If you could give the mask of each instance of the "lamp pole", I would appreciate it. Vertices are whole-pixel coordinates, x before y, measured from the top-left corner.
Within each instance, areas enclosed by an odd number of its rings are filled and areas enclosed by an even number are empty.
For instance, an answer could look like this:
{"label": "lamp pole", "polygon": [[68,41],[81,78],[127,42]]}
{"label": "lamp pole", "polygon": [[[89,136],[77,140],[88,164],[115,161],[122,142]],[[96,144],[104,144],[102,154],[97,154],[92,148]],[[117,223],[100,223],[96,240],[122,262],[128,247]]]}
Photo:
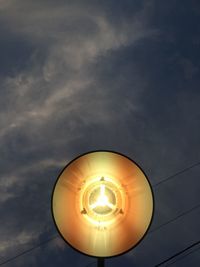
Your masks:
{"label": "lamp pole", "polygon": [[104,258],[100,257],[98,258],[97,259],[97,267],[105,267],[104,260]]}

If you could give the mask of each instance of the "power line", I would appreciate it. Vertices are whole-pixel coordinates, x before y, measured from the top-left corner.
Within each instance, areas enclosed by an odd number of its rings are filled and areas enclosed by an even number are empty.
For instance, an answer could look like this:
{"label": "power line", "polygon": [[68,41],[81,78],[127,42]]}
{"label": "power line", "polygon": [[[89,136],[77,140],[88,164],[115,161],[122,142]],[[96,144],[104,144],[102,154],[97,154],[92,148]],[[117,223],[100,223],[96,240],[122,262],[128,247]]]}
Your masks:
{"label": "power line", "polygon": [[150,231],[149,230],[149,234],[154,232],[167,225],[186,215],[190,213],[199,208],[200,208],[200,204],[199,204],[195,206],[194,206],[188,210],[181,213],[172,219],[166,222],[155,228]]}
{"label": "power line", "polygon": [[170,263],[164,267],[167,267],[174,264],[176,262],[181,260],[189,255],[194,253],[200,249],[200,247],[197,248],[187,253],[181,257],[180,257],[172,262],[173,263]]}
{"label": "power line", "polygon": [[29,253],[34,250],[46,244],[59,237],[57,234],[56,236],[52,237],[49,239],[40,243],[33,247],[29,249],[24,251],[17,255],[13,257],[8,259],[5,261],[1,263],[0,262],[0,266],[4,265],[26,254]]}
{"label": "power line", "polygon": [[156,187],[165,182],[168,181],[181,174],[188,171],[189,170],[195,167],[200,165],[200,162],[198,162],[194,164],[174,174],[170,176],[169,176],[166,178],[154,184],[153,187]]}
{"label": "power line", "polygon": [[[164,266],[167,267],[174,264],[176,262],[181,260],[189,255],[194,253],[199,250],[200,250],[200,247],[197,247],[197,248],[187,253],[181,257],[180,257],[167,265]],[[195,243],[189,247],[178,253],[177,253],[167,260],[169,261],[173,258],[183,253],[187,250],[188,250],[197,245],[200,243],[200,241]],[[163,263],[158,263],[160,264],[153,266],[156,267],[161,266],[163,264],[167,262],[165,261],[161,262]],[[94,261],[90,263],[85,266],[85,267],[89,267],[92,264],[96,263],[96,261]]]}
{"label": "power line", "polygon": [[174,258],[182,254],[188,250],[189,250],[194,247],[200,244],[200,240],[196,242],[182,250],[176,253],[170,257],[156,265],[153,267],[158,267],[170,261]]}
{"label": "power line", "polygon": [[[13,257],[8,259],[0,264],[0,266],[4,265],[18,258],[19,257],[24,255],[46,244],[59,237],[59,235],[57,235],[53,237],[43,242],[42,242],[35,246],[29,249],[24,251],[17,255]],[[200,165],[200,162],[198,162],[184,169],[183,170],[176,173],[175,174],[168,177],[153,185],[153,187],[159,186],[161,184],[191,169],[199,165]],[[189,213],[200,207],[200,204],[196,206],[187,211],[180,214],[176,217],[161,225],[149,232],[150,233],[154,232],[166,225]],[[93,263],[95,262],[90,262],[89,265]]]}
{"label": "power line", "polygon": [[[1,267],[3,265],[18,258],[19,257],[24,255],[44,245],[49,242],[50,242],[55,239],[59,237],[59,235],[57,235],[43,242],[42,242],[35,246],[15,256],[1,263],[0,264]],[[200,204],[199,204],[182,213],[170,220],[162,224],[154,229],[150,231],[149,232],[148,234],[155,232],[161,228],[167,225],[188,214],[199,208],[200,208]],[[86,267],[96,262],[94,262],[94,261],[85,266]]]}

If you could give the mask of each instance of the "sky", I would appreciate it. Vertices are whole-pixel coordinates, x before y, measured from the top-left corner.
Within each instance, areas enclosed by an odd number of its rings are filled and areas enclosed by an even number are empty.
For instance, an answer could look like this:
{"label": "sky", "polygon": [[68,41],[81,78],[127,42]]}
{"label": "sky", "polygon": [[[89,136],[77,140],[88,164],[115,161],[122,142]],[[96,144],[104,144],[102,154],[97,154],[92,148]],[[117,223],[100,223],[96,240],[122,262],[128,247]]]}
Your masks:
{"label": "sky", "polygon": [[[155,199],[155,212],[150,231],[200,203],[199,192],[200,184],[199,176],[200,166],[195,167],[157,186],[153,186],[166,178],[200,161],[199,139],[200,133],[200,72],[200,4],[198,0],[183,1],[133,0],[102,1],[58,0],[0,0],[0,145],[1,149],[0,172],[0,263],[58,234],[51,216],[51,195],[54,184],[60,172],[66,164],[79,155],[86,152],[99,149],[113,150],[129,156],[140,165],[147,175],[153,187]],[[106,267],[132,266],[145,267],[152,267],[179,251],[199,240],[200,209],[196,209],[184,216],[147,235],[137,247],[122,256],[106,260]],[[95,266],[95,259],[82,255],[74,250],[58,237],[51,242],[6,264],[7,267],[44,266],[66,266],[83,267],[93,262],[90,266]],[[170,266],[199,266],[200,253],[197,251]]]}

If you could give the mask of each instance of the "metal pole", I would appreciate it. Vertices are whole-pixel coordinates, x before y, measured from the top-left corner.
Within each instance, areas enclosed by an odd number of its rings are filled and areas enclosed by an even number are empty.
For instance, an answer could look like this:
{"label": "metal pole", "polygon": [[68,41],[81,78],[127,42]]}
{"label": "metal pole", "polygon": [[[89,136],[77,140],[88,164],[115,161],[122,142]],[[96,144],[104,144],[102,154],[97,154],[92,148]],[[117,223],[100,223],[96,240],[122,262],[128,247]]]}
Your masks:
{"label": "metal pole", "polygon": [[100,258],[100,256],[97,260],[97,267],[105,267],[104,262],[104,258]]}

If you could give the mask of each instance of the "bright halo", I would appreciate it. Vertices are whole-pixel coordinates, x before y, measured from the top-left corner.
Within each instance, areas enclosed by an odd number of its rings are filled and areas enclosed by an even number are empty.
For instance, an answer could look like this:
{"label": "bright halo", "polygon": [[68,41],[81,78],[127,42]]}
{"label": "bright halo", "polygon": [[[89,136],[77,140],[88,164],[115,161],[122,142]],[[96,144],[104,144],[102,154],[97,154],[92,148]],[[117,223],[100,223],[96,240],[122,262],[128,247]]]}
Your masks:
{"label": "bright halo", "polygon": [[153,197],[151,188],[147,178],[144,173],[136,163],[121,154],[107,151],[98,151],[85,154],[77,158],[67,165],[58,178],[53,191],[52,202],[52,207],[53,217],[58,230],[64,240],[74,248],[79,251],[90,256],[103,257],[112,257],[126,252],[135,246],[141,241],[148,229],[152,219],[153,213]]}

